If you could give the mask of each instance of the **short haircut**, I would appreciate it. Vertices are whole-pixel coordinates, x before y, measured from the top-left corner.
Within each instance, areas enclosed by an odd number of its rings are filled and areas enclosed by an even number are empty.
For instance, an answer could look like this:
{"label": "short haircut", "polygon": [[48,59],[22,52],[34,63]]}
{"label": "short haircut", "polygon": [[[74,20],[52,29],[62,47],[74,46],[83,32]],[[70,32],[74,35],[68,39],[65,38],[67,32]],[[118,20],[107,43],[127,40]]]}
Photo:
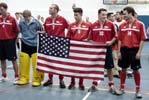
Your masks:
{"label": "short haircut", "polygon": [[0,7],[2,7],[7,10],[8,8],[7,4],[2,2],[1,4],[0,2]]}
{"label": "short haircut", "polygon": [[121,10],[120,13],[120,15],[123,15],[123,10]]}
{"label": "short haircut", "polygon": [[73,11],[75,13],[80,13],[82,16],[83,13],[83,9],[81,8],[74,8]]}
{"label": "short haircut", "polygon": [[23,13],[23,17],[31,17],[32,15],[31,16],[31,11],[29,10],[24,10]]}
{"label": "short haircut", "polygon": [[17,12],[16,11],[15,15],[19,15],[21,13]]}
{"label": "short haircut", "polygon": [[107,18],[111,16],[111,15],[115,13],[112,12],[110,12],[107,14]]}
{"label": "short haircut", "polygon": [[115,12],[119,14],[122,15],[123,15],[123,10]]}
{"label": "short haircut", "polygon": [[60,10],[58,5],[56,4],[51,4],[54,5],[56,10],[57,10],[58,13],[59,11]]}
{"label": "short haircut", "polygon": [[108,11],[104,8],[100,8],[98,11],[98,15],[99,14],[103,11]]}
{"label": "short haircut", "polygon": [[123,11],[126,10],[127,12],[132,14],[132,16],[135,16],[136,13],[133,7],[128,6],[124,8]]}

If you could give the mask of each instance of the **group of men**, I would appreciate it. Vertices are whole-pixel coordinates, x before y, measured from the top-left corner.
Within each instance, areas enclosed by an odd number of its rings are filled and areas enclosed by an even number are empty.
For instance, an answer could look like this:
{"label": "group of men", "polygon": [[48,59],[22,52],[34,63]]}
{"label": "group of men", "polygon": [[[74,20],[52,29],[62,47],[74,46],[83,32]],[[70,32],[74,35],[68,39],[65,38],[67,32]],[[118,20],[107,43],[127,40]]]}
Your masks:
{"label": "group of men", "polygon": [[[40,86],[42,81],[44,77],[43,73],[36,70],[36,66],[37,44],[37,33],[43,33],[51,34],[56,36],[65,37],[76,40],[90,42],[98,44],[104,44],[107,46],[107,50],[105,64],[105,69],[107,69],[107,73],[109,81],[109,91],[115,94],[119,94],[119,95],[124,93],[126,76],[126,70],[130,65],[133,71],[136,88],[136,98],[142,98],[140,91],[140,74],[139,69],[141,68],[140,59],[141,55],[141,51],[143,47],[143,43],[146,38],[144,24],[134,17],[136,13],[133,7],[125,7],[123,10],[123,16],[125,21],[120,25],[116,28],[113,22],[107,19],[107,10],[101,7],[98,11],[98,20],[93,23],[86,22],[82,19],[83,13],[83,9],[78,7],[74,7],[73,9],[75,22],[69,24],[66,19],[58,14],[59,10],[59,6],[56,4],[52,4],[49,9],[50,16],[45,20],[44,25],[44,31],[41,24],[39,21],[32,17],[31,12],[32,11],[26,10],[23,11],[23,19],[21,19],[18,26],[14,18],[7,14],[7,9],[8,7],[6,3],[0,3],[0,11],[1,15],[0,20],[0,56],[2,72],[2,79],[0,80],[4,80],[7,78],[6,69],[6,59],[10,60],[12,61],[15,74],[15,84],[21,85],[28,84],[30,79],[29,75],[30,59],[31,57],[33,71],[32,82],[32,86]],[[114,67],[112,52],[112,48],[116,41],[118,41],[118,49],[117,53],[119,61],[117,62],[122,69],[120,73],[120,90],[115,90],[113,79],[113,74],[112,70]],[[19,57],[19,75],[18,72],[18,66],[16,61],[17,57],[16,52],[16,41],[19,31],[22,35],[21,42],[21,51]],[[49,72],[48,76],[48,80],[42,86],[48,86],[53,84],[53,74]],[[66,88],[64,81],[64,76],[59,74],[59,84],[60,88]],[[97,80],[93,80],[92,86],[88,91],[95,91],[98,84]],[[79,89],[84,91],[85,87],[83,83],[84,79],[80,77],[79,82]],[[71,77],[71,81],[69,87],[67,88],[71,89],[75,88],[75,77]],[[65,29],[68,29],[67,34],[65,34]]]}

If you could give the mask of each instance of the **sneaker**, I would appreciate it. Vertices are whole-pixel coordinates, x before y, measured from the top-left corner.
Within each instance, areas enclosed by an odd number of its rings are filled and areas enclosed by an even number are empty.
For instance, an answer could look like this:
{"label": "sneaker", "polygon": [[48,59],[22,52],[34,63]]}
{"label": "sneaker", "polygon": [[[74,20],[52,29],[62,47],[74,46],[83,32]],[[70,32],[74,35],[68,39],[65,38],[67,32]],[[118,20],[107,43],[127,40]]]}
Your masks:
{"label": "sneaker", "polygon": [[105,73],[104,77],[108,77],[107,73],[106,75]]}
{"label": "sneaker", "polygon": [[35,82],[32,82],[32,87],[37,87],[41,86],[41,82],[37,81],[33,81]]}
{"label": "sneaker", "polygon": [[116,94],[116,89],[114,87],[110,87],[109,90],[110,93],[115,94]]}
{"label": "sneaker", "polygon": [[128,79],[129,78],[132,78],[133,76],[133,74],[127,74]]}
{"label": "sneaker", "polygon": [[4,82],[8,81],[8,78],[6,77],[1,76],[3,77],[0,79],[0,82]]}
{"label": "sneaker", "polygon": [[135,93],[136,98],[141,99],[142,97],[142,95],[140,91],[139,91]]}
{"label": "sneaker", "polygon": [[118,75],[113,75],[114,78],[120,78],[120,76]]}
{"label": "sneaker", "polygon": [[42,85],[46,87],[46,86],[50,86],[54,83],[53,82],[52,80],[48,80]]}
{"label": "sneaker", "polygon": [[128,68],[127,71],[127,76],[128,78],[132,78],[133,77],[133,73],[132,69]]}
{"label": "sneaker", "polygon": [[79,86],[80,91],[81,90],[85,90],[85,88],[83,84],[82,84],[80,85]]}
{"label": "sneaker", "polygon": [[94,85],[92,86],[88,89],[88,92],[93,92],[98,91],[98,90],[97,86]]}
{"label": "sneaker", "polygon": [[14,80],[13,84],[15,85],[19,83],[18,82],[19,78],[17,76]]}
{"label": "sneaker", "polygon": [[59,85],[61,89],[62,88],[66,88],[65,84],[63,80],[61,80]]}
{"label": "sneaker", "polygon": [[29,80],[24,77],[22,77],[18,80],[17,85],[24,85],[29,84]]}
{"label": "sneaker", "polygon": [[70,84],[68,87],[68,89],[75,89],[75,84]]}
{"label": "sneaker", "polygon": [[115,90],[115,94],[118,95],[123,95],[125,93],[124,90],[125,89],[118,89],[120,90]]}

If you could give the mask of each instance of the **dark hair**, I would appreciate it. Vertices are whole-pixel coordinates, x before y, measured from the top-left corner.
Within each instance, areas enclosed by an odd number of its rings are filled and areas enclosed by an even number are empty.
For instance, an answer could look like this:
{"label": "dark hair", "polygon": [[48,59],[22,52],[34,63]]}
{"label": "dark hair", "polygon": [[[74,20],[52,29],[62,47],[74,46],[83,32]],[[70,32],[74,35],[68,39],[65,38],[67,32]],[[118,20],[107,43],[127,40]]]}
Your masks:
{"label": "dark hair", "polygon": [[7,11],[8,7],[6,3],[0,3],[0,7],[2,7],[6,9]]}
{"label": "dark hair", "polygon": [[54,5],[56,10],[57,10],[58,13],[59,11],[60,10],[58,5],[56,4],[51,4]]}
{"label": "dark hair", "polygon": [[122,11],[121,9],[120,14],[123,15],[123,10]]}
{"label": "dark hair", "polygon": [[127,12],[132,14],[132,16],[135,16],[136,13],[133,7],[128,6],[124,8],[123,11],[126,10]]}
{"label": "dark hair", "polygon": [[108,11],[104,8],[100,8],[98,11],[98,15],[99,14],[103,11]]}
{"label": "dark hair", "polygon": [[107,14],[107,18],[111,16],[111,15],[115,13],[112,12],[110,12]]}
{"label": "dark hair", "polygon": [[14,14],[17,15],[21,13],[17,12]]}
{"label": "dark hair", "polygon": [[82,8],[74,8],[73,11],[74,13],[78,13],[83,14],[83,12]]}
{"label": "dark hair", "polygon": [[123,15],[123,11],[122,10],[120,11],[115,12],[119,14],[122,15]]}

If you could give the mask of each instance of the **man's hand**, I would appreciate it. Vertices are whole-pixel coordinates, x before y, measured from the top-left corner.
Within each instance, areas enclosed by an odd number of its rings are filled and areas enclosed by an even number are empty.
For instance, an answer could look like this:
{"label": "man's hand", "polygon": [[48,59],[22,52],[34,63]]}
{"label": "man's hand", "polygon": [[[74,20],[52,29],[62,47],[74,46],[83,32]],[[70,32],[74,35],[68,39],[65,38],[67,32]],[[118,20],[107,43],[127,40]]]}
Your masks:
{"label": "man's hand", "polygon": [[138,52],[136,55],[136,59],[140,59],[141,55],[142,54]]}
{"label": "man's hand", "polygon": [[107,41],[106,44],[107,46],[111,46],[112,44],[112,42],[111,41]]}
{"label": "man's hand", "polygon": [[37,33],[43,33],[43,34],[47,32],[43,31],[37,31]]}
{"label": "man's hand", "polygon": [[86,42],[90,40],[87,39],[82,40]]}
{"label": "man's hand", "polygon": [[121,53],[122,52],[118,52],[118,59],[121,59],[122,58]]}

